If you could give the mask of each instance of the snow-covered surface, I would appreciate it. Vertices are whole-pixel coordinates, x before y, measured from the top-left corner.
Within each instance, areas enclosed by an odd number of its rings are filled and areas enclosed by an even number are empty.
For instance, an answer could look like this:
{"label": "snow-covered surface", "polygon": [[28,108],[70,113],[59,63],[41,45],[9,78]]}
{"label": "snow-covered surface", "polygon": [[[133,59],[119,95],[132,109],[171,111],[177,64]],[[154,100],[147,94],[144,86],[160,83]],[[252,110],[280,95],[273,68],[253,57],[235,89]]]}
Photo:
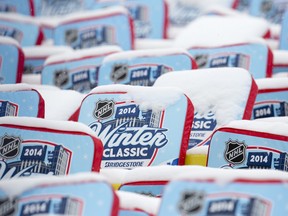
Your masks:
{"label": "snow-covered surface", "polygon": [[279,24],[272,24],[271,22],[270,27],[271,38],[275,39],[279,39],[280,38],[281,30],[281,25]]}
{"label": "snow-covered surface", "polygon": [[90,93],[114,92],[127,92],[127,94],[120,95],[122,100],[127,101],[133,101],[138,104],[140,109],[143,110],[151,109],[154,110],[162,110],[178,101],[183,94],[183,92],[180,88],[172,87],[164,87],[166,88],[158,87],[160,88],[154,87],[134,86],[118,84],[108,85],[99,86],[91,90]]}
{"label": "snow-covered surface", "polygon": [[39,90],[61,90],[59,87],[50,85],[38,84],[32,84],[28,85],[30,86],[34,89]]}
{"label": "snow-covered surface", "polygon": [[288,51],[286,50],[273,50],[273,63],[274,67],[276,65],[288,65]]}
{"label": "snow-covered surface", "polygon": [[0,36],[0,44],[10,44],[15,46],[19,48],[21,48],[21,47],[18,41],[10,37]]}
{"label": "snow-covered surface", "polygon": [[39,24],[37,25],[44,26],[46,28],[51,28],[51,29],[56,27],[60,22],[62,18],[62,17],[57,16],[49,17],[43,17],[39,16],[35,18],[35,21]]}
{"label": "snow-covered surface", "polygon": [[160,49],[152,48],[154,49],[137,50],[133,50],[125,51],[109,55],[103,59],[103,63],[114,61],[125,60],[142,57],[158,57],[170,55],[183,54],[190,56],[191,56],[185,49],[179,48],[158,48]]}
{"label": "snow-covered surface", "polygon": [[[128,16],[129,13],[127,9],[123,6],[111,6],[113,7],[101,8],[101,10],[95,10],[85,11],[83,14],[83,11],[79,12],[72,13],[62,17],[62,19],[60,19],[59,18],[58,23],[53,24],[59,25],[63,25],[67,23],[75,22],[81,20],[89,19],[93,18],[94,19],[98,19],[103,17],[110,16],[117,14],[123,14]],[[56,22],[58,21],[56,20],[55,20]]]}
{"label": "snow-covered surface", "polygon": [[133,183],[137,182],[150,181],[150,182],[155,181],[170,181],[174,177],[182,173],[189,173],[193,171],[194,171],[193,166],[187,165],[183,166],[179,166],[161,165],[162,166],[157,166],[143,167],[135,168],[127,172],[124,179],[123,180],[123,184],[128,183]]}
{"label": "snow-covered surface", "polygon": [[143,211],[153,215],[157,215],[161,200],[160,198],[145,196],[147,195],[143,195],[130,192],[120,191],[116,191],[116,195],[119,197],[120,205],[120,209],[136,210],[136,209],[140,210],[144,210]]}
{"label": "snow-covered surface", "polygon": [[6,116],[8,117],[1,117],[0,120],[0,124],[6,124],[19,126],[30,127],[47,129],[51,129],[55,130],[73,132],[82,132],[94,137],[95,137],[95,134],[89,127],[82,123],[78,122],[67,121],[51,120],[32,117],[12,117]]}
{"label": "snow-covered surface", "polygon": [[158,78],[154,84],[157,87],[176,87],[181,88],[184,92],[191,100],[194,106],[195,111],[204,114],[211,110],[214,114],[218,125],[225,124],[232,120],[237,119],[239,114],[243,113],[244,109],[243,104],[247,103],[249,93],[251,89],[252,79],[251,75],[247,70],[240,68],[211,68],[209,69],[202,69],[171,72],[164,74]]}
{"label": "snow-covered surface", "polygon": [[76,110],[80,105],[83,99],[86,95],[80,93],[73,90],[58,90],[42,89],[38,89],[39,92],[43,98],[45,102],[45,119],[56,120],[68,120],[70,117]]}
{"label": "snow-covered surface", "polygon": [[151,49],[166,48],[170,48],[174,46],[173,40],[165,39],[136,39],[135,42],[135,48],[136,50]]}
{"label": "snow-covered surface", "polygon": [[175,39],[175,46],[183,47],[187,49],[193,47],[210,47],[221,46],[231,44],[236,44],[246,42],[250,42],[262,37],[269,31],[269,25],[267,21],[263,19],[244,15],[240,16],[202,16],[191,22]]}
{"label": "snow-covered surface", "polygon": [[222,126],[225,127],[244,130],[251,131],[266,133],[271,134],[279,135],[284,136],[288,136],[288,125],[285,123],[276,121],[270,122],[250,120],[235,120],[237,121],[232,121],[227,124],[228,125]]}
{"label": "snow-covered surface", "polygon": [[131,171],[127,170],[129,169],[122,169],[116,168],[118,169],[112,168],[108,168],[110,169],[100,169],[100,174],[106,177],[110,184],[122,184],[126,174]]}
{"label": "snow-covered surface", "polygon": [[284,78],[284,77],[280,78],[269,78],[257,79],[255,80],[258,87],[258,90],[269,89],[273,89],[288,88],[288,77]]}
{"label": "snow-covered surface", "polygon": [[17,91],[26,90],[30,90],[33,88],[29,85],[24,83],[19,83],[21,84],[4,84],[0,85],[0,92],[6,92]]}
{"label": "snow-covered surface", "polygon": [[265,42],[268,47],[273,51],[274,50],[278,50],[279,46],[279,40],[273,39],[265,39]]}
{"label": "snow-covered surface", "polygon": [[246,169],[222,169],[218,168],[198,167],[196,166],[191,168],[191,172],[187,173],[182,173],[176,176],[173,180],[190,180],[194,181],[201,180],[209,180],[214,179],[215,183],[221,185],[225,185],[230,183],[236,180],[257,180],[262,181],[273,180],[281,182],[282,181],[287,184],[288,178],[288,173],[286,172],[276,170]]}
{"label": "snow-covered surface", "polygon": [[192,148],[188,150],[187,150],[186,154],[193,155],[200,155],[198,154],[203,155],[207,155],[208,153],[209,146],[208,145],[206,146],[200,146]]}
{"label": "snow-covered surface", "polygon": [[202,8],[206,8],[212,6],[216,6],[214,5],[221,6],[232,7],[233,0],[200,0],[202,1],[196,0],[167,0],[167,3],[172,4],[178,2],[180,2],[188,6],[192,6]]}
{"label": "snow-covered surface", "polygon": [[214,14],[224,16],[243,16],[243,13],[240,12],[231,8],[227,7],[226,7],[222,5],[216,4],[218,5],[206,5],[207,8],[204,8],[202,13],[201,13],[202,15],[209,14]]}
{"label": "snow-covered surface", "polygon": [[22,77],[22,81],[21,81],[22,83],[33,84],[41,84],[41,74],[23,74]]}
{"label": "snow-covered surface", "polygon": [[28,178],[21,178],[5,180],[1,180],[0,183],[0,189],[4,191],[10,197],[14,197],[26,191],[39,186],[44,185],[46,186],[49,185],[69,184],[85,182],[108,182],[106,177],[103,176],[97,173],[90,172],[92,173],[82,173],[72,174],[65,176],[49,176],[49,179],[47,176],[43,177],[31,177],[34,179]]}
{"label": "snow-covered surface", "polygon": [[44,58],[54,54],[57,54],[65,52],[72,51],[72,48],[67,46],[34,46],[30,47],[24,47],[23,50],[25,57],[25,59],[29,58],[42,57]]}
{"label": "snow-covered surface", "polygon": [[259,121],[272,122],[279,122],[288,123],[288,116],[283,116],[279,117],[271,117],[263,118],[255,119],[255,121]]}
{"label": "snow-covered surface", "polygon": [[103,46],[90,48],[86,49],[78,50],[72,50],[69,52],[58,54],[53,55],[47,58],[44,64],[44,66],[58,62],[66,62],[78,60],[87,57],[96,57],[102,55],[108,55],[108,54],[122,51],[122,50],[119,46],[115,46],[111,45],[112,46],[106,45],[108,46]]}
{"label": "snow-covered surface", "polygon": [[280,72],[272,75],[272,78],[283,78],[288,77],[288,71],[286,72]]}
{"label": "snow-covered surface", "polygon": [[33,17],[24,15],[17,13],[0,13],[0,20],[5,20],[13,22],[17,22],[25,24],[39,25],[38,23]]}

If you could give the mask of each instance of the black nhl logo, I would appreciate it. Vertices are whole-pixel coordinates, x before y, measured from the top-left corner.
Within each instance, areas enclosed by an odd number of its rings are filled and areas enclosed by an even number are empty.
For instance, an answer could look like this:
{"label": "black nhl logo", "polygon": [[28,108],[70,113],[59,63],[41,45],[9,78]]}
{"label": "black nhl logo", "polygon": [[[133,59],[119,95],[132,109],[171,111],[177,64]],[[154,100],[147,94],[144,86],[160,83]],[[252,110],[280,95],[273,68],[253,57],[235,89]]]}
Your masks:
{"label": "black nhl logo", "polygon": [[119,82],[125,80],[127,78],[128,74],[128,65],[124,64],[117,64],[115,65],[114,65],[111,75],[111,80],[115,82]]}
{"label": "black nhl logo", "polygon": [[0,157],[7,159],[9,159],[13,158],[17,156],[20,150],[21,139],[19,137],[15,137],[6,135],[1,138],[0,149]]}
{"label": "black nhl logo", "polygon": [[204,55],[200,54],[201,55],[196,55],[195,58],[195,60],[199,68],[204,68],[206,65],[208,61],[208,55]]}
{"label": "black nhl logo", "polygon": [[93,114],[96,119],[100,119],[101,120],[106,119],[112,116],[114,112],[114,104],[115,104],[113,100],[100,100],[96,103],[96,107]]}
{"label": "black nhl logo", "polygon": [[188,191],[184,193],[183,193],[181,197],[181,199],[178,205],[178,208],[182,216],[183,215],[193,215],[201,210],[203,206],[204,202],[205,195],[204,192],[200,191]]}
{"label": "black nhl logo", "polygon": [[242,164],[246,157],[246,149],[247,147],[244,142],[240,142],[237,140],[228,140],[230,141],[226,142],[226,147],[224,155],[226,161],[232,164]]}
{"label": "black nhl logo", "polygon": [[10,216],[15,215],[17,203],[16,199],[12,199],[4,198],[5,199],[0,199],[0,215],[3,216]]}
{"label": "black nhl logo", "polygon": [[69,78],[69,74],[68,70],[64,69],[62,70],[56,70],[54,74],[54,82],[57,87],[62,87],[67,84],[68,84]]}

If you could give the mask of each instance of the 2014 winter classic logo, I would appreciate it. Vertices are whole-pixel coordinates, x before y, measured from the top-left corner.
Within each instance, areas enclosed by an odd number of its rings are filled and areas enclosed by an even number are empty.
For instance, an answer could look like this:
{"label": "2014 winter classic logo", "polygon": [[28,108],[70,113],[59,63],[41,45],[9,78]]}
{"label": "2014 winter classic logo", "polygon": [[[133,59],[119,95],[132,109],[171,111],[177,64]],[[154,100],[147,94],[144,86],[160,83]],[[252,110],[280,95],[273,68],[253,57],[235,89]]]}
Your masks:
{"label": "2014 winter classic logo", "polygon": [[103,142],[104,146],[102,165],[106,167],[137,167],[151,164],[157,155],[157,151],[168,143],[166,132],[169,130],[161,127],[164,115],[162,111],[145,110],[145,111],[139,109],[139,106],[133,103],[128,103],[116,102],[112,100],[100,100],[96,103],[93,115],[96,121],[91,123],[89,126]]}

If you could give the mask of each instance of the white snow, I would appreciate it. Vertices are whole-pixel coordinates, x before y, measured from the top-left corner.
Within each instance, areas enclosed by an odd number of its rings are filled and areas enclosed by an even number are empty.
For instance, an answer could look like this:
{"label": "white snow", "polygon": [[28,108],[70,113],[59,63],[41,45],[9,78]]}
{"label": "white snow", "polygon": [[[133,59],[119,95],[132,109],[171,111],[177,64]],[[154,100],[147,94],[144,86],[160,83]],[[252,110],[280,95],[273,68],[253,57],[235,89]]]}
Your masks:
{"label": "white snow", "polygon": [[279,135],[284,136],[288,136],[288,125],[285,123],[276,121],[270,122],[265,121],[245,120],[236,120],[230,122],[224,126],[222,127],[227,127],[237,129],[245,130],[250,131],[263,132],[263,133]]}
{"label": "white snow", "polygon": [[116,191],[116,195],[119,197],[120,205],[120,209],[137,210],[142,210],[152,215],[157,215],[161,200],[160,198],[146,196],[146,195],[137,194],[132,192],[118,191]]}
{"label": "white snow", "polygon": [[278,117],[273,117],[261,118],[255,119],[255,121],[259,121],[272,122],[279,122],[288,123],[288,116],[282,116]]}
{"label": "white snow", "polygon": [[25,24],[29,24],[39,26],[38,22],[36,21],[34,17],[24,15],[17,13],[0,13],[0,20],[3,20],[12,22],[16,22]]}
{"label": "white snow", "polygon": [[23,83],[19,83],[21,84],[4,84],[0,85],[0,92],[9,92],[14,91],[29,90],[33,89],[30,85]]}
{"label": "white snow", "polygon": [[19,126],[30,127],[40,128],[47,129],[51,129],[60,131],[77,132],[82,132],[87,134],[93,137],[95,137],[95,133],[88,126],[84,124],[79,122],[67,121],[51,120],[33,117],[13,117],[8,116],[4,117],[0,117],[0,124],[6,124]]}
{"label": "white snow", "polygon": [[279,39],[281,34],[281,25],[279,24],[274,24],[270,23],[270,26],[271,38],[276,39],[280,40]]}
{"label": "white snow", "polygon": [[46,28],[50,28],[52,29],[56,27],[60,22],[62,18],[60,15],[60,17],[58,16],[49,17],[43,16],[44,17],[40,16],[37,16],[39,17],[35,17],[35,21],[39,24],[38,25],[42,26]]}
{"label": "white snow", "polygon": [[270,181],[268,180],[283,182],[287,183],[288,179],[288,173],[286,172],[276,170],[246,169],[222,169],[218,168],[198,167],[196,166],[191,168],[191,172],[183,173],[176,176],[173,180],[186,180],[190,181],[205,180],[209,180],[214,179],[215,183],[224,186],[227,184],[231,183],[236,180],[251,180]]}
{"label": "white snow", "polygon": [[272,75],[272,78],[284,78],[288,77],[288,71],[286,72],[280,72]]}
{"label": "white snow", "polygon": [[243,104],[247,103],[249,93],[251,88],[252,80],[251,74],[247,70],[240,68],[212,68],[208,69],[202,69],[182,71],[175,71],[164,74],[158,78],[154,84],[155,87],[176,87],[181,88],[184,92],[191,100],[194,106],[196,112],[203,114],[211,110],[215,115],[218,125],[225,124],[232,120],[235,120],[239,114],[243,114],[244,109]]}
{"label": "white snow", "polygon": [[150,182],[157,181],[169,181],[175,177],[176,176],[182,173],[189,173],[193,171],[194,171],[193,166],[188,165],[182,166],[158,165],[160,166],[141,167],[132,169],[127,172],[124,179],[123,180],[123,184],[128,183],[133,183],[146,181]]}
{"label": "white snow", "polygon": [[272,51],[273,53],[273,64],[274,66],[281,65],[287,65],[288,67],[288,51],[286,50],[274,50]]}
{"label": "white snow", "polygon": [[112,168],[108,168],[110,169],[100,169],[100,174],[106,177],[110,184],[122,184],[125,177],[125,176],[129,170],[127,169],[122,169],[116,168],[118,169]]}
{"label": "white snow", "polygon": [[103,64],[107,62],[123,60],[129,60],[134,58],[147,57],[158,57],[171,55],[184,54],[188,56],[192,57],[185,49],[179,48],[160,48],[156,49],[154,48],[152,49],[136,50],[132,50],[120,52],[118,53],[112,54],[108,56],[103,59]]}
{"label": "white snow", "polygon": [[232,6],[233,0],[200,0],[202,1],[196,0],[167,0],[167,3],[172,4],[178,2],[185,4],[185,5],[203,8],[216,5],[219,6],[233,7]]}
{"label": "white snow", "polygon": [[108,55],[113,53],[122,51],[122,49],[118,46],[110,45],[112,46],[107,45],[107,46],[94,47],[80,50],[72,50],[69,52],[58,54],[53,55],[47,58],[44,64],[44,66],[58,62],[66,62],[78,60],[87,57],[94,57]]}
{"label": "white snow", "polygon": [[18,41],[10,37],[0,36],[0,43],[3,44],[10,44],[15,46],[19,48],[20,50],[21,48],[21,47]]}
{"label": "white snow", "polygon": [[80,173],[72,174],[65,176],[51,176],[31,177],[34,179],[28,178],[22,178],[3,180],[0,181],[0,189],[4,191],[10,197],[14,197],[26,191],[40,186],[43,185],[47,186],[48,185],[50,186],[62,184],[71,184],[89,182],[108,182],[106,178],[103,176],[97,173],[93,172],[89,173]]}
{"label": "white snow", "polygon": [[110,7],[93,10],[82,12],[84,11],[72,13],[64,16],[59,21],[56,25],[63,25],[67,23],[76,22],[80,20],[91,19],[91,18],[95,19],[99,19],[107,16],[111,16],[117,14],[123,14],[128,16],[129,13],[127,9],[123,6],[112,6]]}
{"label": "white snow", "polygon": [[117,14],[124,14],[128,15],[128,11],[125,7],[121,6],[113,6],[109,7],[95,10],[89,10],[78,12],[74,12],[66,15],[49,17],[43,16],[45,17],[39,17],[35,18],[35,22],[36,22],[40,25],[42,25],[49,28],[55,28],[60,25],[63,25],[67,23],[76,22],[80,20],[91,19],[91,18],[96,19]]}
{"label": "white snow", "polygon": [[265,42],[266,44],[272,51],[277,50],[278,50],[279,46],[279,40],[275,39],[265,39]]}
{"label": "white snow", "polygon": [[174,46],[173,40],[165,39],[136,39],[135,42],[135,50],[152,49],[166,48],[170,48]]}
{"label": "white snow", "polygon": [[218,5],[206,5],[206,8],[203,8],[201,15],[210,14],[214,14],[222,16],[243,16],[243,12],[242,14],[241,12],[228,7],[226,7],[222,5],[216,4]]}
{"label": "white snow", "polygon": [[186,154],[192,155],[196,155],[198,154],[203,155],[207,155],[208,153],[209,146],[208,145],[206,146],[200,146],[192,148],[188,150],[187,150]]}
{"label": "white snow", "polygon": [[38,91],[41,95],[43,98],[45,102],[45,119],[56,120],[68,120],[70,117],[76,110],[80,105],[83,99],[86,95],[73,90],[58,90],[58,91],[47,89],[38,89]]}
{"label": "white snow", "polygon": [[288,88],[288,77],[283,77],[281,78],[267,78],[257,79],[255,80],[258,87],[258,90],[271,89],[277,89],[284,88]]}
{"label": "white snow", "polygon": [[33,84],[41,84],[41,74],[23,74],[22,77],[22,81],[21,81],[22,83]]}
{"label": "white snow", "polygon": [[24,47],[23,50],[25,57],[25,59],[30,58],[40,57],[44,58],[54,54],[54,55],[57,54],[65,52],[72,51],[72,48],[67,46],[33,46],[31,47]]}
{"label": "white snow", "polygon": [[182,31],[179,34],[175,39],[175,46],[179,46],[188,49],[194,47],[211,47],[242,43],[247,42],[255,41],[259,38],[263,37],[269,30],[269,25],[267,21],[263,19],[244,15],[240,16],[202,16],[193,21]]}
{"label": "white snow", "polygon": [[99,86],[91,90],[90,93],[117,92],[127,92],[127,94],[120,95],[122,100],[127,101],[133,101],[138,104],[140,109],[143,110],[151,109],[154,110],[162,110],[178,101],[183,93],[181,89],[173,87],[164,87],[166,88],[158,87],[160,88],[154,87],[134,86],[118,84],[108,85]]}

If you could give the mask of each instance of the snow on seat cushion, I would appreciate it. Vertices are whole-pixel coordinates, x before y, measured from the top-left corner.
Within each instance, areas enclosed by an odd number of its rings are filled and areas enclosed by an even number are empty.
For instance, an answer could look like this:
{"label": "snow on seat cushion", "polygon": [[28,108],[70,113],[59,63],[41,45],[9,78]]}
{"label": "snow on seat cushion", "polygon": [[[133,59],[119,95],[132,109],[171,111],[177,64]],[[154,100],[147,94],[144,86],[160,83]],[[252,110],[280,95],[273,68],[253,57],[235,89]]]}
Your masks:
{"label": "snow on seat cushion", "polygon": [[152,86],[156,79],[163,74],[167,73],[171,71],[185,70],[196,69],[197,65],[192,57],[186,50],[178,48],[162,48],[158,49],[135,50],[116,53],[108,56],[104,58],[103,63],[100,68],[99,77],[99,81],[98,85],[117,84],[125,84],[141,86]]}
{"label": "snow on seat cushion", "polygon": [[25,58],[24,66],[23,75],[32,74],[41,74],[44,64],[45,61],[49,56],[66,52],[73,50],[69,47],[65,46],[33,46],[31,47],[24,47],[23,50]]}
{"label": "snow on seat cushion", "polygon": [[71,47],[74,49],[80,49],[89,48],[102,45],[116,45],[120,46],[124,50],[129,50],[134,48],[134,31],[131,18],[127,9],[121,6],[111,7],[99,10],[91,11],[81,12],[70,14],[63,17],[59,20],[55,22],[53,31],[54,33],[53,40],[55,45],[66,45]]}
{"label": "snow on seat cushion", "polygon": [[288,51],[286,50],[282,50],[276,49],[278,50],[273,50],[273,76],[274,76],[283,72],[288,72],[288,64],[286,60],[288,57]]}
{"label": "snow on seat cushion", "polygon": [[194,171],[193,166],[180,166],[160,165],[162,166],[141,167],[135,168],[125,173],[124,177],[120,186],[118,190],[121,191],[131,192],[139,194],[143,194],[152,197],[162,197],[166,185],[176,176],[185,173],[189,173]]}
{"label": "snow on seat cushion", "polygon": [[83,123],[91,128],[102,141],[104,146],[104,151],[101,168],[117,167],[120,168],[130,168],[148,166],[152,166],[162,164],[183,165],[184,163],[193,116],[194,111],[192,103],[180,89],[174,88],[160,88],[122,85],[109,85],[96,87],[85,97],[79,108],[70,119]]}
{"label": "snow on seat cushion", "polygon": [[56,121],[30,117],[0,117],[0,130],[1,148],[0,152],[1,162],[1,174],[0,179],[4,179],[15,178],[25,176],[52,175],[65,175],[73,173],[95,171],[99,171],[103,150],[102,142],[96,137],[91,129],[81,123],[64,121]]}
{"label": "snow on seat cushion", "polygon": [[288,177],[287,173],[283,172],[268,170],[231,170],[211,168],[204,167],[174,178],[166,187],[162,199],[158,216],[164,216],[171,215],[175,216],[188,215],[241,215],[245,214],[250,215],[280,215],[288,213],[287,209],[283,208],[286,202],[287,186]]}
{"label": "snow on seat cushion", "polygon": [[0,191],[6,192],[7,198],[2,204],[10,207],[8,208],[2,208],[4,212],[1,213],[8,213],[9,211],[13,211],[14,215],[46,215],[50,214],[57,215],[92,215],[96,213],[105,216],[114,216],[118,215],[119,205],[119,201],[118,197],[111,186],[103,176],[95,173],[86,173],[72,174],[68,176],[55,177],[53,176],[49,178],[45,177],[31,178],[20,178],[7,181],[2,181],[0,184]]}
{"label": "snow on seat cushion", "polygon": [[170,72],[159,77],[154,84],[155,87],[176,87],[181,88],[193,103],[195,109],[194,120],[189,142],[189,149],[195,146],[208,145],[213,131],[218,127],[234,120],[243,119],[250,119],[254,102],[257,94],[257,87],[254,80],[251,75],[247,70],[240,68],[212,68],[210,69],[201,69],[177,72]]}
{"label": "snow on seat cushion", "polygon": [[267,118],[270,117],[288,116],[288,78],[270,78],[268,79],[256,79],[256,81],[258,88],[258,92],[255,103],[253,109],[253,113],[251,119]]}
{"label": "snow on seat cushion", "polygon": [[53,55],[46,59],[42,73],[41,79],[42,79],[41,83],[47,85],[53,85],[58,87],[62,89],[71,89],[79,92],[86,93],[98,85],[99,73],[99,68],[102,63],[103,58],[106,56],[116,52],[120,52],[121,48],[117,46],[110,46],[106,45],[108,46],[95,47],[88,49],[79,50]]}
{"label": "snow on seat cushion", "polygon": [[222,9],[235,8],[238,2],[238,0],[204,0],[200,1],[194,0],[185,1],[181,0],[166,0],[169,10],[169,27],[168,36],[169,38],[173,38],[177,37],[178,34],[194,20],[196,19],[212,7],[212,8],[219,7]]}
{"label": "snow on seat cushion", "polygon": [[175,39],[175,45],[187,49],[194,47],[204,47],[223,46],[232,44],[248,42],[255,39],[268,37],[270,34],[270,26],[268,22],[264,19],[241,14],[237,16],[210,16],[208,15],[199,17],[193,21],[184,29],[179,34]]}
{"label": "snow on seat cushion", "polygon": [[89,10],[94,9],[100,9],[111,6],[120,5],[125,6],[129,12],[129,15],[132,16],[135,35],[136,38],[143,38],[158,39],[167,38],[168,22],[168,10],[167,6],[166,1],[162,0],[150,0],[146,1],[140,0],[126,0],[121,2],[117,0],[112,0],[108,1],[95,1],[89,5]]}
{"label": "snow on seat cushion", "polygon": [[193,57],[196,61],[198,68],[204,68],[227,67],[238,67],[243,68],[247,70],[252,74],[254,78],[263,78],[272,76],[273,60],[273,55],[269,47],[260,39],[259,42],[255,42],[235,44],[231,44],[223,46],[207,47],[193,47],[188,50]]}

